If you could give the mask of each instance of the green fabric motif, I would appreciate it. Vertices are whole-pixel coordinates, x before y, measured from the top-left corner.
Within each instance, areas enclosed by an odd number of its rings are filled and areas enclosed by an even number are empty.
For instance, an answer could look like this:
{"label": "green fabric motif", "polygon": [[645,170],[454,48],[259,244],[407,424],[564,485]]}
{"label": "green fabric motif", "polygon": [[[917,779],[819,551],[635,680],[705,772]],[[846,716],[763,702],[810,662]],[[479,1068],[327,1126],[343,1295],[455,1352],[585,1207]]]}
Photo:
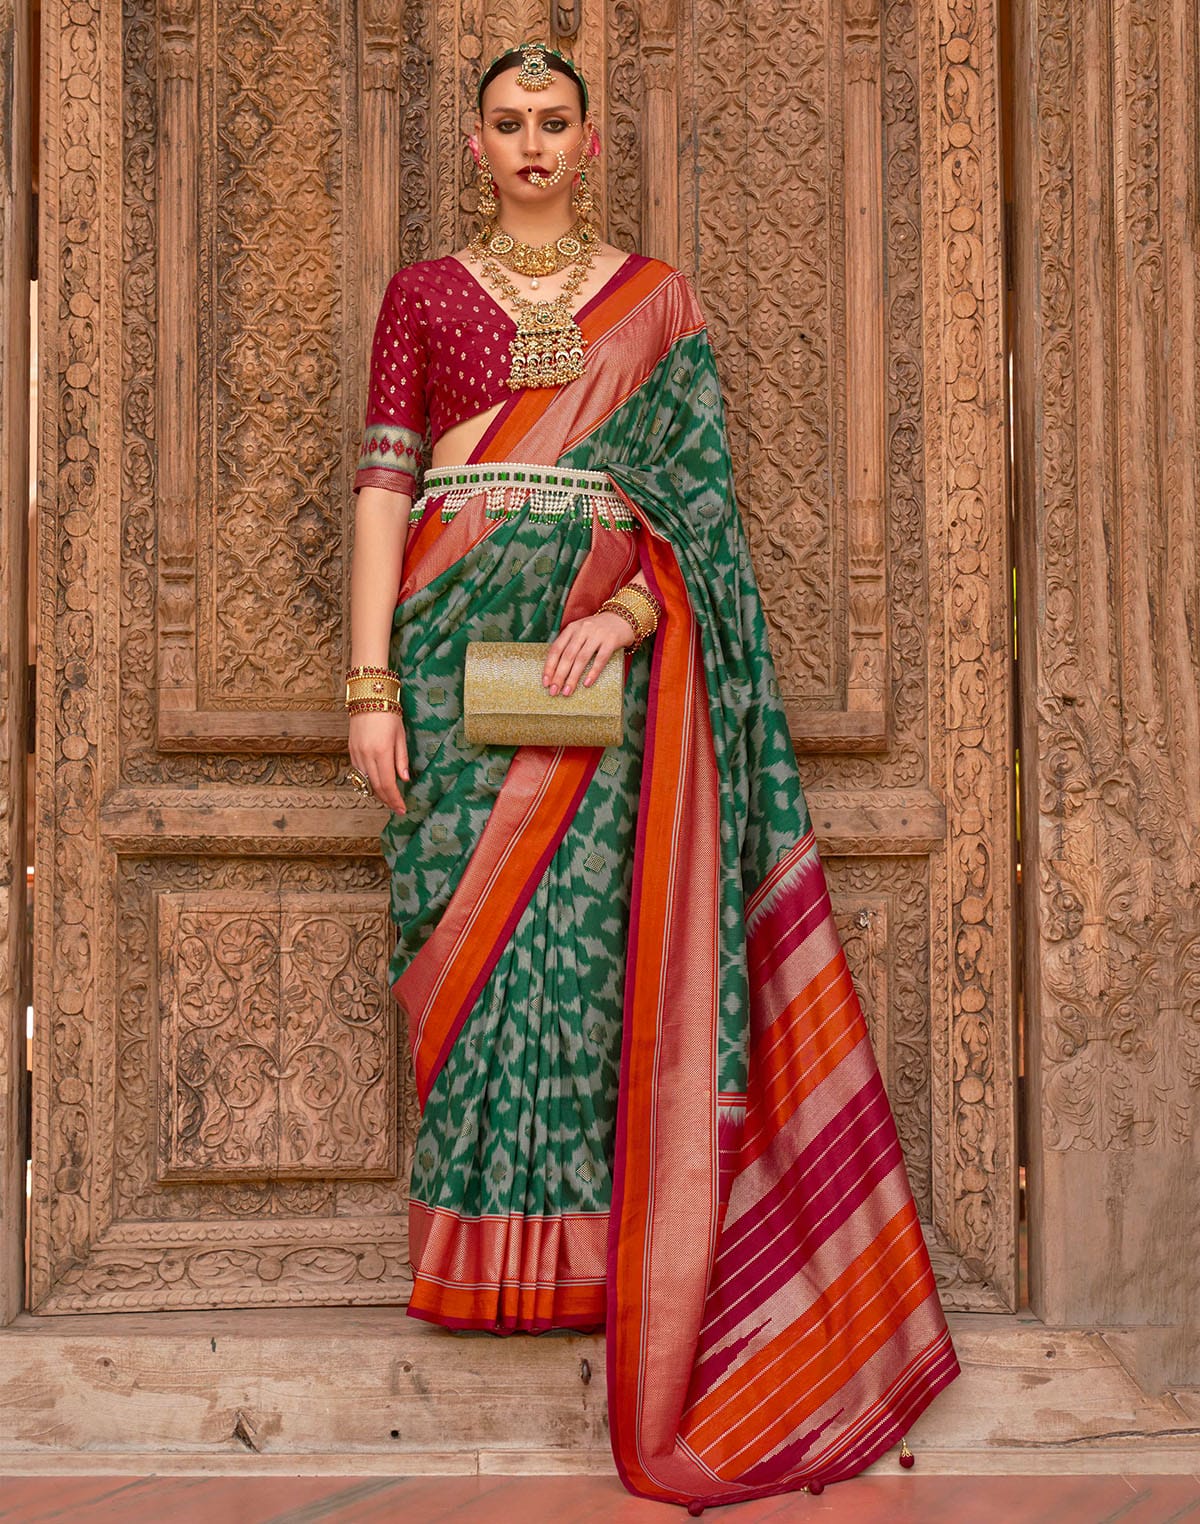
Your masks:
{"label": "green fabric motif", "polygon": [[[412,1196],[428,1204],[450,1205],[467,1214],[606,1212],[611,1194],[611,1163],[617,1101],[626,949],[637,794],[645,710],[646,664],[626,690],[626,739],[618,751],[622,765],[617,773],[596,773],[568,833],[552,859],[426,1102],[419,1134],[432,1153],[427,1165],[418,1150],[412,1178]],[[612,844],[603,857],[591,848],[597,838]]]}
{"label": "green fabric motif", "polygon": [[[465,1213],[603,1212],[611,1201],[611,1160],[616,1111],[632,865],[652,642],[635,655],[626,688],[626,742],[606,751],[566,834],[436,1079],[423,1113],[414,1155],[411,1195],[420,1202]],[[722,870],[718,1085],[724,1093],[745,1089],[747,1035],[744,900],[809,826],[744,531],[736,510],[716,370],[705,333],[679,339],[644,386],[558,463],[561,468],[608,472],[673,546],[699,626],[719,778]],[[392,817],[382,835],[398,938],[389,973],[396,980],[437,924],[489,815],[511,751],[466,746],[461,729],[461,676],[468,639],[553,639],[569,587],[590,546],[591,523],[565,515],[549,524],[524,511],[502,521],[484,541],[398,609],[391,655],[406,680],[402,693],[412,766],[405,817]]]}
{"label": "green fabric motif", "polygon": [[[467,1214],[606,1212],[610,1199],[632,867],[650,653],[648,645],[636,654],[626,684],[624,742],[607,749],[575,816],[427,1097],[415,1146],[410,1195],[421,1202]],[[502,784],[513,748],[467,746],[462,732],[461,689],[466,643],[473,639],[550,640],[556,634],[565,597],[591,545],[591,523],[565,517],[551,525],[519,513],[397,610],[390,659],[405,676],[402,698],[410,755],[406,816],[391,816],[381,839],[391,878],[391,908],[398,935],[388,974],[395,981],[435,927],[469,859]]]}

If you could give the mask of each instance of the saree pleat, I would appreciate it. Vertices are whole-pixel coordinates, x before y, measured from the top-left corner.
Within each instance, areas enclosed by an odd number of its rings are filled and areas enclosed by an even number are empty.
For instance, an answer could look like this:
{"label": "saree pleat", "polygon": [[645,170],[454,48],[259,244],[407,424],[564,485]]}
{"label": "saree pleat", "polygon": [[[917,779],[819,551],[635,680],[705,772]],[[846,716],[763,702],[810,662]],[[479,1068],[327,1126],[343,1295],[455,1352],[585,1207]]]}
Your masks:
{"label": "saree pleat", "polygon": [[[423,524],[410,543],[395,634],[414,760],[408,812],[385,831],[398,931],[392,987],[408,1017],[423,1116],[413,1177],[414,1314],[497,1331],[605,1324],[612,1452],[630,1491],[674,1502],[723,1503],[854,1475],[890,1445],[957,1372],[890,1110],[837,932],[781,702],[758,591],[734,496],[718,381],[701,314],[679,273],[639,259],[586,316],[587,384],[519,394],[488,433],[479,460],[521,460],[605,473],[639,527],[630,535],[579,524]],[[625,580],[636,558],[665,611],[653,643],[627,664],[625,746],[607,751],[465,749],[454,696],[467,638],[547,639]]]}

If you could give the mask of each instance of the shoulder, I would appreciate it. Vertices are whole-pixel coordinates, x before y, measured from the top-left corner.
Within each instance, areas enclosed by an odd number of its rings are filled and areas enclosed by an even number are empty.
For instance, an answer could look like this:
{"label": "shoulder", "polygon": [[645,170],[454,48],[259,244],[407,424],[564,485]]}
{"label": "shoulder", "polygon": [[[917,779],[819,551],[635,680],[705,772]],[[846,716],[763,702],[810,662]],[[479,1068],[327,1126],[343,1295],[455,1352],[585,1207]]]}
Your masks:
{"label": "shoulder", "polygon": [[658,258],[634,253],[630,270],[645,285],[648,296],[659,309],[667,322],[681,333],[701,330],[706,327],[706,320],[691,281],[684,271]]}
{"label": "shoulder", "polygon": [[442,257],[416,261],[400,267],[391,275],[386,292],[393,301],[405,302],[417,308],[431,295],[444,291],[448,284],[461,277],[462,266],[459,260],[450,254]]}

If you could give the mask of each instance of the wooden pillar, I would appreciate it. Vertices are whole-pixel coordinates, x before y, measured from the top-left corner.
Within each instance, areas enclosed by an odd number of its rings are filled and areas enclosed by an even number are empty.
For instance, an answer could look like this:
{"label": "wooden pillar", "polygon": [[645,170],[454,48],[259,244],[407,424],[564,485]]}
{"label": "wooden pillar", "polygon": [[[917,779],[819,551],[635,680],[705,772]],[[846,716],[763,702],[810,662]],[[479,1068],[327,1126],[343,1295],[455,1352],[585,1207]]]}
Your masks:
{"label": "wooden pillar", "polygon": [[163,354],[171,358],[157,374],[161,437],[169,443],[158,462],[158,695],[160,727],[171,711],[194,711],[197,705],[196,600],[196,527],[198,480],[198,330],[197,254],[198,236],[198,101],[196,0],[160,0],[159,26],[161,31],[159,176],[158,183],[161,276],[158,287],[158,322]]}
{"label": "wooden pillar", "polygon": [[641,45],[644,74],[644,105],[642,146],[643,253],[677,265],[679,258],[679,130],[676,43],[676,0],[648,0],[643,7]]}
{"label": "wooden pillar", "polygon": [[25,1024],[28,995],[26,892],[27,610],[26,587],[28,494],[30,239],[30,136],[29,9],[23,0],[0,0],[0,153],[4,154],[0,187],[0,1324],[10,1323],[23,1306],[24,1276],[25,1118]]}
{"label": "wooden pillar", "polygon": [[402,0],[371,0],[364,8],[362,30],[361,154],[361,204],[370,211],[361,221],[362,293],[364,321],[363,352],[369,354],[372,326],[386,284],[401,261],[400,244],[402,127],[400,93],[400,70],[404,19]]}
{"label": "wooden pillar", "polygon": [[886,377],[884,334],[883,188],[880,11],[878,0],[851,0],[845,12],[844,153],[846,332],[846,396],[852,400],[846,415],[849,557],[847,709],[875,717],[874,743],[882,747],[887,737],[887,648],[884,487],[886,468]]}
{"label": "wooden pillar", "polygon": [[1033,1308],[1049,1322],[1140,1327],[1130,1347],[1144,1385],[1200,1380],[1196,1318],[1200,1271],[1200,522],[1196,516],[1199,374],[1197,347],[1197,30],[1193,0],[1108,0],[1090,7],[1063,0],[1021,0],[1015,11],[1015,338],[1019,625],[1030,1163],[1030,1271]]}

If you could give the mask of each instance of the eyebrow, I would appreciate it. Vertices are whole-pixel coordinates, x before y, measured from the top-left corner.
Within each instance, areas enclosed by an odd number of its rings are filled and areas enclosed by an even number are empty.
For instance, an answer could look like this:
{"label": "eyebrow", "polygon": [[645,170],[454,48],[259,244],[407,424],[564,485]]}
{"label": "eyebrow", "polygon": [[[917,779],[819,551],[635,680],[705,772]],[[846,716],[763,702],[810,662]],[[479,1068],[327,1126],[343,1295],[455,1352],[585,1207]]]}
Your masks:
{"label": "eyebrow", "polygon": [[[533,108],[536,115],[543,116],[549,116],[569,114],[574,108],[567,104],[559,103]],[[490,116],[507,115],[527,115],[530,108],[523,106],[494,106],[486,113]]]}

